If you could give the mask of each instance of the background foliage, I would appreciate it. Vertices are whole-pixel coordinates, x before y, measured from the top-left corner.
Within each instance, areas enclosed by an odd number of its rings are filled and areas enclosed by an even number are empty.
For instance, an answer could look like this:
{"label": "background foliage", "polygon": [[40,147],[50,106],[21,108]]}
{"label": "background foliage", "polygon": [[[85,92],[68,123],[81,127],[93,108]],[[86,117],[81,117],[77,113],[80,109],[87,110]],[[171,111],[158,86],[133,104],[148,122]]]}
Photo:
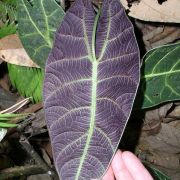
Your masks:
{"label": "background foliage", "polygon": [[144,57],[143,60],[143,64],[141,70],[141,82],[137,98],[137,106],[141,104],[141,108],[147,108],[152,107],[165,102],[172,101],[180,99],[180,83],[179,85],[180,79],[180,43],[176,43],[178,44],[173,44],[160,47],[154,49],[149,51]]}
{"label": "background foliage", "polygon": [[44,74],[43,70],[38,68],[31,68],[8,64],[9,75],[12,85],[17,88],[18,92],[25,97],[33,97],[33,101],[36,102],[42,101],[42,86],[43,82]]}

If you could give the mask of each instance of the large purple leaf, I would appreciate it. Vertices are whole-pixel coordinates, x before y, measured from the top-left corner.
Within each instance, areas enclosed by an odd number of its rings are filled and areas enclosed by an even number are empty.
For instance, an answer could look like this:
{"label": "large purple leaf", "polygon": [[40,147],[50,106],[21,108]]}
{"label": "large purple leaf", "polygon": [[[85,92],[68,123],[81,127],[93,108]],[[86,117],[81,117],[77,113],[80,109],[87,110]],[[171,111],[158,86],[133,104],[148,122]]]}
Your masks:
{"label": "large purple leaf", "polygon": [[104,0],[101,11],[96,14],[90,0],[76,0],[73,5],[66,14],[64,20],[61,25],[56,34],[54,46],[49,56],[46,66],[46,72],[44,86],[44,100],[46,119],[51,139],[53,150],[55,165],[61,180],[87,180],[100,178],[105,172],[117,148],[131,111],[139,80],[139,53],[133,30],[133,26],[127,18],[119,0]]}

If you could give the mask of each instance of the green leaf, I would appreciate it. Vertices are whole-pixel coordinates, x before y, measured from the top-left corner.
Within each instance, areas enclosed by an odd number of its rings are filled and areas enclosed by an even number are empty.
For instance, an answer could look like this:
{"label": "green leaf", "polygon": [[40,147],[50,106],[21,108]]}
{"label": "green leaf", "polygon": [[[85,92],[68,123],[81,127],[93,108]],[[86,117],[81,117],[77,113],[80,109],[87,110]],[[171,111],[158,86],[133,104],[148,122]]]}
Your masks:
{"label": "green leaf", "polygon": [[5,123],[0,122],[0,127],[5,128],[17,127],[19,125],[15,124]]}
{"label": "green leaf", "polygon": [[1,21],[0,26],[0,38],[2,38],[8,35],[13,34],[16,32],[16,24],[15,22],[16,18],[15,13],[16,15],[16,4],[17,0],[1,0],[0,3],[0,23]]}
{"label": "green leaf", "polygon": [[136,107],[147,108],[163,103],[169,101],[179,100],[180,98],[180,43],[169,45],[159,47],[149,51],[144,57],[143,60],[144,60],[142,68],[141,84],[140,85],[138,95],[136,99]]}
{"label": "green leaf", "polygon": [[24,0],[19,0],[19,2],[17,8],[17,9],[18,31],[23,45],[31,59],[35,61],[40,67],[44,68],[45,64],[45,62],[52,47],[53,40],[55,31],[61,22],[64,16],[64,12],[62,8],[54,1],[56,0],[36,0],[32,1]]}
{"label": "green leaf", "polygon": [[148,165],[146,165],[146,169],[147,168],[154,179],[155,180],[169,180],[172,179],[164,174],[164,173],[157,169],[152,166]]}
{"label": "green leaf", "polygon": [[16,32],[16,24],[15,26],[14,22],[10,24],[9,24],[8,20],[1,28],[0,26],[0,38],[2,38],[9,35],[17,33]]}
{"label": "green leaf", "polygon": [[[15,123],[19,122],[19,120],[24,120],[24,118],[28,116],[31,113],[23,113],[19,114],[9,113],[12,109],[13,107],[14,109],[16,105],[17,106],[21,104],[21,105],[23,105],[22,103],[28,102],[27,101],[27,99],[25,99],[18,103],[5,110],[1,111],[0,112],[0,142],[5,135],[3,133],[5,132],[3,128],[7,128],[19,126]],[[1,121],[6,121],[6,123],[4,122]],[[7,113],[4,112],[9,112]]]}
{"label": "green leaf", "polygon": [[10,22],[14,22],[16,18],[15,13],[16,15],[16,6],[17,0],[1,0],[0,3],[0,19],[2,22],[6,22],[8,19]]}
{"label": "green leaf", "polygon": [[42,101],[42,87],[44,76],[44,72],[42,69],[36,68],[31,68],[21,66],[11,65],[13,64],[8,64],[9,75],[12,85],[17,89],[20,94],[26,97],[33,97],[33,101],[35,102],[39,102]]}
{"label": "green leaf", "polygon": [[13,119],[11,118],[16,118],[20,119],[25,118],[28,114],[29,116],[29,113],[17,114],[9,113],[5,113],[7,114],[0,114],[0,121],[7,121]]}

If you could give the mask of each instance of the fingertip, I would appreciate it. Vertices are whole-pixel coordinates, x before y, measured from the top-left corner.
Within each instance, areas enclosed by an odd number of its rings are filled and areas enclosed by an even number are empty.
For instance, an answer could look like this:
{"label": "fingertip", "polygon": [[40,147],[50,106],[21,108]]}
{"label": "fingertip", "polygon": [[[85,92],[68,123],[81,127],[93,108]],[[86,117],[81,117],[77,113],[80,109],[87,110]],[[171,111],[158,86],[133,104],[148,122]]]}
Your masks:
{"label": "fingertip", "polygon": [[141,165],[141,162],[138,157],[137,159],[137,155],[136,157],[132,152],[128,151],[124,151],[122,154],[123,161],[124,160],[127,162],[129,162],[129,160],[135,161],[140,163]]}
{"label": "fingertip", "polygon": [[122,158],[122,151],[118,150],[117,151],[112,161],[112,167],[114,172],[117,172],[121,169],[125,169],[126,168]]}
{"label": "fingertip", "polygon": [[131,174],[134,178],[136,180],[136,179],[139,180],[153,180],[152,176],[150,174],[141,162],[132,152],[126,151],[122,153],[122,158],[129,172],[131,172]]}
{"label": "fingertip", "polygon": [[118,150],[115,155],[112,162],[112,167],[116,180],[126,179],[131,180],[132,180],[132,177],[127,168],[124,162],[123,163],[122,155],[122,151]]}
{"label": "fingertip", "polygon": [[121,150],[117,150],[117,151],[114,156],[112,163],[114,165],[118,164],[116,163],[119,162],[120,159],[122,159],[122,151]]}

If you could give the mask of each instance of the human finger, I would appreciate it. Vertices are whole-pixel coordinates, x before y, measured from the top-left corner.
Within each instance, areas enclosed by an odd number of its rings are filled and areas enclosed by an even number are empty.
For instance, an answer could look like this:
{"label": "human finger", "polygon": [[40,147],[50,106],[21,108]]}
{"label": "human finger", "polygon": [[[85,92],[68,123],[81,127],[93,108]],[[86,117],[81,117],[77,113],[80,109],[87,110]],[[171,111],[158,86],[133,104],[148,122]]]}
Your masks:
{"label": "human finger", "polygon": [[143,165],[139,159],[132,153],[127,151],[126,151],[122,153],[122,158],[125,165],[128,170],[131,174],[131,176],[132,176],[134,180],[153,180],[152,176],[150,174],[147,170]]}
{"label": "human finger", "polygon": [[112,161],[112,169],[114,173],[114,175],[116,179],[117,180],[133,180],[133,177],[131,175],[124,162],[123,163],[122,152],[119,150],[118,150],[115,155]]}

